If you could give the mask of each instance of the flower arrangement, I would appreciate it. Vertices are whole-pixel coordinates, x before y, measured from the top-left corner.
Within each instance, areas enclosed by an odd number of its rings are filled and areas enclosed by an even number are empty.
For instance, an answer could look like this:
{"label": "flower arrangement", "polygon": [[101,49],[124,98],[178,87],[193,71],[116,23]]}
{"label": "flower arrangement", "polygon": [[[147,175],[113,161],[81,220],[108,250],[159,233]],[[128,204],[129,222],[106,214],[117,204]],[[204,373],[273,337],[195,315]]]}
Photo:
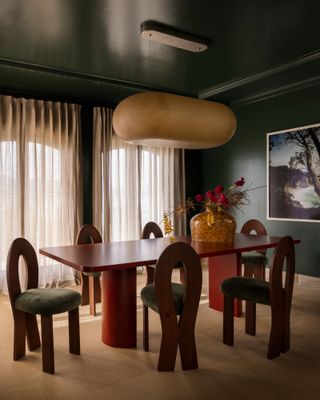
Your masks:
{"label": "flower arrangement", "polygon": [[241,206],[249,204],[248,192],[251,190],[250,186],[244,189],[245,179],[242,177],[235,181],[232,185],[225,189],[225,187],[221,185],[216,186],[215,189],[207,191],[205,195],[197,194],[194,199],[190,198],[186,201],[186,203],[178,207],[174,208],[174,210],[164,213],[163,224],[164,222],[164,232],[168,235],[172,233],[173,231],[172,217],[175,215],[179,216],[184,214],[199,207],[204,211],[205,209],[208,213],[207,218],[208,225],[213,224],[217,213],[222,213],[227,210],[240,209]]}

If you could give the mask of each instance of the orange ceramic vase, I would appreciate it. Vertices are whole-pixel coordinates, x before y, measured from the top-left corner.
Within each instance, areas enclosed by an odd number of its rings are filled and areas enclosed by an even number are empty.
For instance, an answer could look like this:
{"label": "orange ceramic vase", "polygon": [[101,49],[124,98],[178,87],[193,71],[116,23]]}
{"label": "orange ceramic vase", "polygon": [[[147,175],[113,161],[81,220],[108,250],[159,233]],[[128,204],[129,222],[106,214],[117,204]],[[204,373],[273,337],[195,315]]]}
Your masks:
{"label": "orange ceramic vase", "polygon": [[236,223],[234,218],[230,215],[223,211],[219,212],[214,212],[207,210],[196,215],[191,219],[190,223],[191,233],[191,237],[193,241],[204,242],[229,243],[234,241],[235,234],[236,228]]}

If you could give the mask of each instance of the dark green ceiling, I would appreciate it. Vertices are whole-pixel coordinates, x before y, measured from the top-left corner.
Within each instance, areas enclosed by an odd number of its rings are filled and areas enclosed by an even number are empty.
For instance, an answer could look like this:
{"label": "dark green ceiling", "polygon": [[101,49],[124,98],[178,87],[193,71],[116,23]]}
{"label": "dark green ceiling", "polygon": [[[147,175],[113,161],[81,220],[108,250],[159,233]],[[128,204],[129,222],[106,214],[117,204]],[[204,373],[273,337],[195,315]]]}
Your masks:
{"label": "dark green ceiling", "polygon": [[[254,1],[176,0],[0,0],[0,91],[7,92],[34,94],[38,96],[49,96],[98,102],[114,103],[131,94],[147,90],[158,90],[176,93],[234,104],[256,100],[301,87],[318,85],[320,81],[319,1],[303,0]],[[147,20],[155,20],[210,39],[212,44],[205,53],[190,53],[140,38],[140,24]]]}

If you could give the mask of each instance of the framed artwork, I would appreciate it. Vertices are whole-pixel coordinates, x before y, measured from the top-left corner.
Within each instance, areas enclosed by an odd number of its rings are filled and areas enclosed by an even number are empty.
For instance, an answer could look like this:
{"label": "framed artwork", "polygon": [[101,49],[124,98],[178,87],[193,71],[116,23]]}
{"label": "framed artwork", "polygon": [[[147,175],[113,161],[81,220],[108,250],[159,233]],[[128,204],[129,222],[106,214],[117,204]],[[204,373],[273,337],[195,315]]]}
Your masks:
{"label": "framed artwork", "polygon": [[304,221],[302,222],[320,222],[320,124],[313,124],[315,125],[304,126],[292,129],[267,133],[267,218],[271,220]]}

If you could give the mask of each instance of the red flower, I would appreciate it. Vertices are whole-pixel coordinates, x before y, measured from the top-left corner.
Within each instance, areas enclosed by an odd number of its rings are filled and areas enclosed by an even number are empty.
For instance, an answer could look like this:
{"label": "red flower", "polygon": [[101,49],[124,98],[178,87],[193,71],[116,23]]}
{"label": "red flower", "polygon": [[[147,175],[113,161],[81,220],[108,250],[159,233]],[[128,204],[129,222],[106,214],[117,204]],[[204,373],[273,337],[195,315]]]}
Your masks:
{"label": "red flower", "polygon": [[207,191],[206,196],[206,198],[212,202],[216,202],[217,200],[217,199],[216,195],[214,191]]}
{"label": "red flower", "polygon": [[224,190],[224,186],[220,185],[216,186],[216,187],[214,191],[217,195],[220,195]]}
{"label": "red flower", "polygon": [[229,205],[229,201],[227,197],[222,193],[221,193],[218,201],[219,203],[220,204],[225,206]]}
{"label": "red flower", "polygon": [[198,194],[195,196],[195,200],[198,202],[202,202],[204,199],[202,194]]}
{"label": "red flower", "polygon": [[242,179],[235,181],[235,185],[239,187],[242,187],[244,185],[245,181],[243,177],[240,178]]}

